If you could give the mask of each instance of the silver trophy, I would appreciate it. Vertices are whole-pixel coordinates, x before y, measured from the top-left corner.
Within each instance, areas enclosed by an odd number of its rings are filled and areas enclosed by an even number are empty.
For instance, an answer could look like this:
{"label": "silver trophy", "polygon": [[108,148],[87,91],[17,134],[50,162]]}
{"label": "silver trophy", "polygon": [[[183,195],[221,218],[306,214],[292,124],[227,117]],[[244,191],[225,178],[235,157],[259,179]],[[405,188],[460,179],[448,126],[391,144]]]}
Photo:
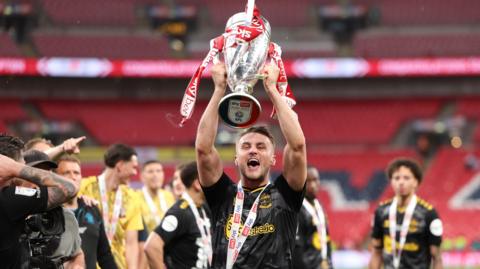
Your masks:
{"label": "silver trophy", "polygon": [[228,125],[234,128],[245,128],[254,124],[260,115],[262,109],[260,103],[252,96],[254,84],[262,77],[259,73],[264,65],[267,58],[271,34],[271,30],[269,22],[263,17],[264,28],[262,33],[248,42],[238,38],[238,26],[247,25],[250,23],[245,12],[239,12],[228,19],[226,26],[226,32],[232,32],[232,34],[226,36],[223,52],[225,65],[227,70],[227,82],[232,92],[221,99],[219,106],[219,114],[221,119]]}

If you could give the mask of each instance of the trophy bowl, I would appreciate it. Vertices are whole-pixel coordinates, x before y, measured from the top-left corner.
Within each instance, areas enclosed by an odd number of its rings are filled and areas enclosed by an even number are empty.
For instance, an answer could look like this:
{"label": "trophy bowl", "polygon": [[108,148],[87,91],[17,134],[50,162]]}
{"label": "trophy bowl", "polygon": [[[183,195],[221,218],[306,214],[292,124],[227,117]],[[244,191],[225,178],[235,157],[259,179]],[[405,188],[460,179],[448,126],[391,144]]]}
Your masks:
{"label": "trophy bowl", "polygon": [[[223,52],[224,60],[227,71],[227,82],[232,93],[228,94],[220,100],[219,109],[219,115],[226,125],[235,128],[246,128],[254,124],[259,117],[262,110],[260,103],[253,95],[253,89],[258,80],[263,77],[259,73],[263,67],[267,58],[270,41],[271,31],[270,25],[264,17],[261,17],[261,22],[255,21],[251,23],[248,21],[246,12],[241,12],[230,17],[226,25],[226,31],[225,46]],[[249,29],[260,30],[254,38],[250,39],[252,34]],[[244,28],[238,27],[240,26],[247,26]]]}

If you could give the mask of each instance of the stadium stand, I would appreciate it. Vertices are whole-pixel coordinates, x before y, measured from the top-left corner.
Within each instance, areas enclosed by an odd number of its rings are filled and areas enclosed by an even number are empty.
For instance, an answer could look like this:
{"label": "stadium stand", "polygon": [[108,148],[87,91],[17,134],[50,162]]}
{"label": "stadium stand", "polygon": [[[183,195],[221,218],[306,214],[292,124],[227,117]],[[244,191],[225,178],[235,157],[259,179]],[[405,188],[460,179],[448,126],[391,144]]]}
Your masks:
{"label": "stadium stand", "polygon": [[[315,144],[388,144],[402,125],[412,119],[425,117],[429,118],[434,117],[439,110],[441,102],[434,99],[421,100],[409,99],[407,100],[395,99],[390,100],[354,100],[322,101],[302,102],[295,108],[298,113],[302,115],[300,119],[303,125],[305,135],[309,138],[309,142]],[[315,122],[319,124],[310,124]]]}
{"label": "stadium stand", "polygon": [[46,0],[41,0],[42,5],[45,12],[52,22],[52,23],[57,25],[78,26],[87,27],[103,25],[104,26],[112,26],[119,27],[134,26],[136,22],[135,9],[137,4],[144,4],[149,2],[147,1],[123,0],[122,1],[112,0],[104,0],[100,1],[90,0],[80,1],[68,0],[64,1]]}
{"label": "stadium stand", "polygon": [[[179,109],[179,103],[165,101],[155,102],[139,102],[123,100],[119,101],[91,101],[87,102],[77,101],[39,101],[37,103],[42,113],[50,119],[59,120],[74,119],[80,121],[89,132],[103,145],[107,145],[118,142],[136,145],[193,145],[196,129],[196,125],[190,124],[181,129],[177,126],[180,118],[172,115],[173,113],[177,113]],[[196,113],[191,121],[194,122],[199,120],[200,113]],[[205,105],[200,104],[196,107],[199,110],[203,109]]]}
{"label": "stadium stand", "polygon": [[34,43],[38,51],[40,56],[54,57],[52,56],[63,57],[104,57],[116,59],[149,59],[168,58],[169,52],[170,51],[167,40],[161,36],[145,36],[123,35],[93,35],[81,34],[72,35],[39,33],[33,34]]}
{"label": "stadium stand", "polygon": [[436,33],[397,33],[391,31],[386,33],[360,33],[355,37],[354,44],[354,55],[367,58],[398,57],[450,57],[476,55],[480,54],[480,47],[471,45],[480,43],[480,33],[444,33],[440,34]]}
{"label": "stadium stand", "polygon": [[478,143],[480,142],[480,99],[478,98],[472,97],[474,98],[463,98],[458,101],[457,106],[457,113],[461,115],[464,115],[470,118],[475,121],[474,141]]}
{"label": "stadium stand", "polygon": [[477,11],[480,7],[480,2],[473,0],[459,0],[455,1],[443,0],[400,1],[392,0],[354,0],[354,4],[362,4],[378,10],[380,17],[380,23],[383,25],[403,27],[417,25],[456,25],[475,24],[479,23],[479,16]]}
{"label": "stadium stand", "polygon": [[1,113],[0,114],[0,133],[2,132],[6,132],[8,129],[6,124],[11,123],[15,121],[23,120],[27,118],[27,114],[22,110],[21,106],[21,102],[18,100],[6,99],[2,99],[0,102]]}
{"label": "stadium stand", "polygon": [[0,45],[1,43],[0,50],[0,54],[1,56],[14,57],[21,57],[22,53],[21,52],[17,46],[11,38],[8,33],[0,32]]}
{"label": "stadium stand", "polygon": [[466,157],[470,152],[480,157],[480,151],[476,150],[471,151],[463,150],[456,150],[444,148],[440,150],[430,166],[425,176],[425,179],[420,189],[419,195],[423,197],[433,204],[439,211],[440,216],[445,220],[444,225],[445,237],[451,237],[464,236],[470,244],[478,235],[476,226],[472,224],[472,220],[477,218],[478,212],[478,208],[472,208],[464,207],[466,202],[473,202],[478,203],[480,197],[474,195],[478,193],[478,185],[473,189],[469,190],[470,195],[466,195],[460,202],[459,208],[454,208],[449,204],[452,199],[466,184],[470,183],[479,172],[479,169],[468,169],[465,162]]}

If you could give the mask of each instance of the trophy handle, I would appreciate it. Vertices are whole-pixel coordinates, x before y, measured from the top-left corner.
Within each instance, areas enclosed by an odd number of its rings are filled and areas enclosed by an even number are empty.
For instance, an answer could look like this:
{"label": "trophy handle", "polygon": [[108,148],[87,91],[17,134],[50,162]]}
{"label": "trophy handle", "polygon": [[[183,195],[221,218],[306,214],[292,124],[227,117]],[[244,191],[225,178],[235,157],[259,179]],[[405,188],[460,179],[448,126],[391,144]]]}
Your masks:
{"label": "trophy handle", "polygon": [[256,122],[259,117],[262,110],[259,102],[253,96],[243,92],[235,92],[227,95],[223,97],[220,101],[218,111],[219,109],[219,115],[226,125],[235,128],[246,128],[252,125]]}

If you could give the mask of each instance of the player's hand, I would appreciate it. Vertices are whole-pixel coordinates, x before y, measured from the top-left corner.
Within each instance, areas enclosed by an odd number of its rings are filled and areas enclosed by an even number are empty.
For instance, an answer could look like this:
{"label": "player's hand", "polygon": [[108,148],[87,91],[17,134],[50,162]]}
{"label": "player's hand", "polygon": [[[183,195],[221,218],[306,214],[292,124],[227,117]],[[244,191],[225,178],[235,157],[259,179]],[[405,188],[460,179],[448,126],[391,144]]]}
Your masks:
{"label": "player's hand", "polygon": [[280,70],[276,65],[272,64],[266,64],[263,69],[262,74],[266,76],[265,77],[263,81],[265,90],[267,91],[272,90],[276,90],[276,85]]}
{"label": "player's hand", "polygon": [[227,85],[227,73],[225,65],[223,62],[220,62],[216,64],[211,68],[211,73],[214,84],[216,89],[220,89],[225,90]]}
{"label": "player's hand", "polygon": [[17,177],[22,165],[23,164],[21,164],[6,156],[0,154],[0,186],[5,184],[11,180],[12,178]]}
{"label": "player's hand", "polygon": [[95,199],[91,197],[83,195],[78,197],[81,199],[82,199],[85,204],[90,207],[94,206],[98,206],[99,204],[99,202]]}
{"label": "player's hand", "polygon": [[70,154],[76,154],[80,153],[80,150],[79,145],[82,141],[86,139],[85,135],[81,137],[76,138],[72,138],[65,140],[62,144],[63,153],[64,152]]}

